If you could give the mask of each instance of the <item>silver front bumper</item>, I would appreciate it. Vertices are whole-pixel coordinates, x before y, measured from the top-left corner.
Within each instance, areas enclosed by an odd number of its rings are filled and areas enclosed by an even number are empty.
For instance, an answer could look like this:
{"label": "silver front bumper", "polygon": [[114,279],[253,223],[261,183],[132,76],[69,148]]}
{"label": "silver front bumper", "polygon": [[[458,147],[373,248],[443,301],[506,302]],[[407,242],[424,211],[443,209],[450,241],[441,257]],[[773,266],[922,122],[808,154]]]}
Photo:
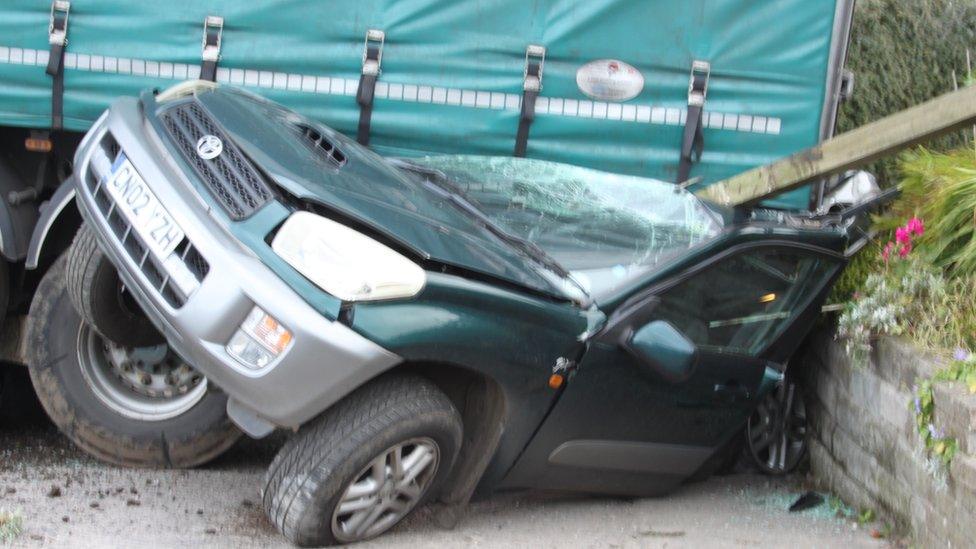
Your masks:
{"label": "silver front bumper", "polygon": [[[75,168],[79,211],[96,233],[101,249],[118,269],[121,279],[175,350],[233,398],[238,415],[243,408],[278,426],[296,427],[311,419],[364,382],[400,362],[400,358],[339,323],[324,318],[236,239],[210,213],[210,207],[198,194],[141,113],[137,101],[125,98],[114,103],[101,124],[94,126],[77,154]],[[119,146],[184,232],[188,241],[164,262],[156,262],[139,253],[138,239],[113,212],[105,191],[99,192],[99,176],[94,168],[115,150],[106,150],[106,140],[115,149]],[[225,351],[226,343],[255,304],[276,318],[293,333],[293,343],[274,363],[258,371],[248,369]],[[202,258],[207,268],[200,270],[197,257]]]}

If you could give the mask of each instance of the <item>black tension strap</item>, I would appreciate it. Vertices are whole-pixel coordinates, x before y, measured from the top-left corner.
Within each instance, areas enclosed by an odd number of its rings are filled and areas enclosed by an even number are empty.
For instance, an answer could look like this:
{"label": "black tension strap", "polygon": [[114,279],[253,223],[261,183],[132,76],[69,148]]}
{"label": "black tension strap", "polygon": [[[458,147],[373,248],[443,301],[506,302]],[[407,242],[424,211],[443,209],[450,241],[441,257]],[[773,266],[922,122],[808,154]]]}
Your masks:
{"label": "black tension strap", "polygon": [[526,50],[523,87],[519,124],[517,132],[514,153],[514,157],[526,157],[527,143],[530,127],[535,117],[536,100],[542,88],[542,80],[546,48],[538,45],[529,45]]}
{"label": "black tension strap", "polygon": [[357,132],[357,141],[364,146],[369,146],[371,121],[376,83],[381,71],[382,51],[385,40],[385,34],[382,30],[370,29],[367,31],[364,48],[361,73],[356,96],[360,109],[360,114]]}
{"label": "black tension strap", "polygon": [[676,183],[680,184],[689,180],[692,163],[700,160],[704,149],[703,124],[703,110],[707,94],[708,83],[710,74],[710,65],[707,61],[693,61],[689,85],[687,114],[681,146],[677,180]]}
{"label": "black tension strap", "polygon": [[220,58],[222,35],[222,31],[224,23],[224,19],[218,16],[209,15],[205,18],[202,45],[202,60],[200,74],[200,79],[215,82],[216,80],[217,65]]}
{"label": "black tension strap", "polygon": [[52,114],[51,129],[56,130],[63,129],[64,59],[67,42],[68,17],[70,9],[70,2],[65,0],[53,0],[51,7],[49,30],[49,44],[50,48],[46,73],[52,77]]}

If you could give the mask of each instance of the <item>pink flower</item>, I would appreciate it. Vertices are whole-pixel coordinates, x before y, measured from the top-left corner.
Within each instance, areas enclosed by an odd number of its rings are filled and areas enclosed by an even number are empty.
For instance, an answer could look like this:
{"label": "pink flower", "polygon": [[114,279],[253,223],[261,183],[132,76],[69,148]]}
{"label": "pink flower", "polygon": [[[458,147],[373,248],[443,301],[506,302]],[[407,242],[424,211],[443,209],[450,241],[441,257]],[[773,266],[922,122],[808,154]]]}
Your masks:
{"label": "pink flower", "polygon": [[895,235],[896,237],[896,242],[907,245],[911,243],[911,234],[910,230],[906,227],[899,227],[896,231]]}
{"label": "pink flower", "polygon": [[918,235],[924,235],[924,222],[920,218],[914,217],[908,221],[905,227],[911,234]]}
{"label": "pink flower", "polygon": [[896,243],[889,241],[884,248],[882,252],[882,256],[883,260],[887,263],[889,261],[891,253]]}
{"label": "pink flower", "polygon": [[912,250],[912,245],[910,242],[905,244],[899,249],[899,255],[902,259],[903,258],[907,257]]}

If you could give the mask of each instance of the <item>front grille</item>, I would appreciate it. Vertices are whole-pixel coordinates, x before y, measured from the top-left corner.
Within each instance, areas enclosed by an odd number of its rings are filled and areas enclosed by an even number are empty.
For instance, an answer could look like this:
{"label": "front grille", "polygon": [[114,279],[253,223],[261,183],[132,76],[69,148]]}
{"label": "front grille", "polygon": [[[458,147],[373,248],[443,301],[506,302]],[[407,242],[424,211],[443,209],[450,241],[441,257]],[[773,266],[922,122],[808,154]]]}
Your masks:
{"label": "front grille", "polygon": [[[175,309],[183,306],[192,293],[185,291],[176,283],[171,274],[173,267],[166,267],[150,253],[149,249],[116,207],[115,201],[102,187],[108,176],[113,160],[120,151],[120,147],[110,133],[106,133],[97,146],[93,147],[91,159],[83,183],[91,194],[102,218],[106,220],[114,236],[129,257],[136,263],[143,274],[157,292]],[[209,264],[202,256],[189,239],[184,237],[175,250],[172,256],[183,264],[199,285],[209,273]]]}
{"label": "front grille", "polygon": [[[187,162],[192,166],[213,195],[233,219],[240,220],[248,217],[272,198],[271,188],[264,177],[219,127],[206,110],[196,100],[188,100],[167,108],[161,113],[160,118]],[[216,157],[207,161],[197,153],[197,142],[205,135],[217,136],[223,144],[223,151]]]}

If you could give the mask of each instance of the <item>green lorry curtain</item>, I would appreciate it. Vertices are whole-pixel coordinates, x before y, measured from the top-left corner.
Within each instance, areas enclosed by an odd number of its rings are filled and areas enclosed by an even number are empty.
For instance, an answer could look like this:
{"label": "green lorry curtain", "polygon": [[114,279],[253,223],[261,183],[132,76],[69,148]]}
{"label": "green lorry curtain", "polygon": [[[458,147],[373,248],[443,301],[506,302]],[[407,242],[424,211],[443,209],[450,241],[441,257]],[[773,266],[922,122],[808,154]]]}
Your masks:
{"label": "green lorry curtain", "polygon": [[[846,44],[837,39],[836,20],[851,15],[844,0],[632,0],[480,0],[372,0],[290,1],[170,0],[166,2],[75,0],[71,1],[64,78],[64,128],[84,131],[115,97],[154,87],[164,88],[200,73],[204,20],[209,14],[224,18],[217,82],[246,87],[354,136],[361,116],[356,94],[363,68],[364,41],[370,28],[385,33],[369,128],[369,143],[380,152],[407,156],[426,153],[513,154],[523,94],[529,91],[525,76],[528,47],[534,46],[532,60],[542,55],[541,85],[527,139],[526,156],[670,181],[676,179],[688,105],[688,87],[693,61],[705,61],[710,68],[702,120],[704,152],[689,174],[705,185],[819,142],[833,95],[825,93],[837,68],[831,61]],[[49,3],[36,0],[5,0],[0,6],[0,124],[43,128],[51,124],[51,78],[47,75]],[[809,193],[803,190],[781,198],[777,205],[806,209]]]}

